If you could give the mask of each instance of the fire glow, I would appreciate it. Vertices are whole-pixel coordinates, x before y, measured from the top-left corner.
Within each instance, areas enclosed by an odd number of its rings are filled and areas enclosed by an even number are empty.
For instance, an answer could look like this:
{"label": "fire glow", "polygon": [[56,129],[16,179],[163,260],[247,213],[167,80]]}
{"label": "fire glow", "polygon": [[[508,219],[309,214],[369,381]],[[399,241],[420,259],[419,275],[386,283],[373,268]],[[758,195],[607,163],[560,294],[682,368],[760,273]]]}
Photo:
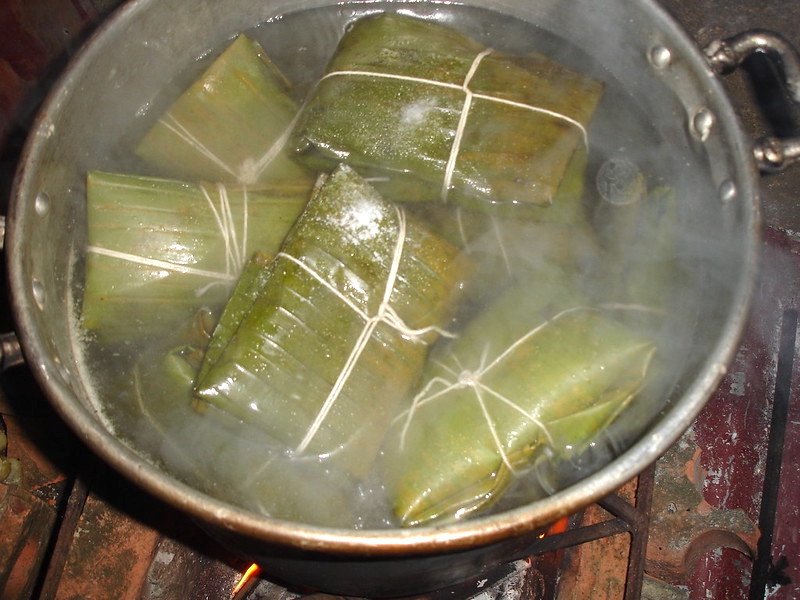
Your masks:
{"label": "fire glow", "polygon": [[232,590],[232,600],[236,600],[241,592],[245,590],[249,587],[248,584],[255,580],[261,572],[261,568],[257,564],[253,563],[248,567]]}
{"label": "fire glow", "polygon": [[540,540],[546,536],[550,536],[558,534],[563,533],[568,529],[569,521],[569,517],[563,517],[552,524],[544,533],[540,534]]}

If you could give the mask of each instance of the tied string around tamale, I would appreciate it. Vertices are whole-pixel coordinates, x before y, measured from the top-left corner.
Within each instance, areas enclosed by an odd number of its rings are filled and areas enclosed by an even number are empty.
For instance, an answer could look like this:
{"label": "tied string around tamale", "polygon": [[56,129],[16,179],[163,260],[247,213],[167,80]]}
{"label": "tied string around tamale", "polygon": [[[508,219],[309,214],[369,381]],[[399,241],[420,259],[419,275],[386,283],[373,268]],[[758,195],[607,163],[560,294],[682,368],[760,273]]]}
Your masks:
{"label": "tied string around tamale", "polygon": [[[491,225],[491,230],[496,242],[496,247],[499,251],[506,271],[508,275],[513,276],[514,272],[510,256],[506,247],[506,241],[498,218],[493,214],[488,214],[486,217]],[[454,213],[457,230],[460,240],[460,245],[468,256],[472,253],[472,243],[467,233],[463,215],[463,211],[461,206],[456,206]]]}
{"label": "tied string around tamale", "polygon": [[241,235],[237,230],[227,189],[223,184],[217,183],[217,191],[218,205],[217,207],[211,195],[204,185],[198,185],[204,197],[220,232],[224,245],[225,271],[217,271],[195,268],[187,265],[116,250],[96,245],[89,245],[86,252],[161,270],[214,280],[196,291],[198,298],[206,293],[209,288],[215,285],[228,285],[234,283],[247,259],[248,215],[248,196],[247,189],[243,187],[243,210]]}
{"label": "tied string around tamale", "polygon": [[257,182],[268,167],[284,148],[292,133],[300,114],[299,110],[283,132],[266,150],[262,156],[257,159],[248,159],[242,162],[238,170],[229,165],[204,144],[170,113],[159,119],[161,123],[199,153],[239,182],[245,184],[253,184]]}
{"label": "tied string around tamale", "polygon": [[276,260],[285,259],[298,267],[307,273],[357,314],[364,322],[364,326],[356,339],[353,347],[321,407],[300,443],[295,450],[298,455],[306,451],[333,407],[354,370],[374,331],[380,323],[384,323],[416,343],[424,343],[423,336],[433,332],[445,337],[454,337],[452,334],[436,326],[413,329],[406,324],[390,304],[390,300],[398,274],[406,240],[406,216],[404,211],[394,205],[398,223],[398,233],[387,278],[380,305],[374,315],[369,314],[313,269],[301,260],[285,252],[277,253]]}
{"label": "tied string around tamale", "polygon": [[445,169],[440,196],[441,202],[446,202],[451,187],[457,161],[473,101],[479,99],[497,103],[547,115],[566,122],[575,127],[581,132],[583,143],[588,149],[588,135],[584,126],[578,121],[567,115],[538,106],[472,91],[469,86],[483,59],[490,54],[494,52],[494,48],[487,48],[478,54],[474,59],[462,83],[458,84],[423,78],[398,74],[359,70],[341,70],[329,72],[321,78],[320,82],[332,77],[343,76],[357,76],[381,78],[425,84],[443,88],[464,91],[465,98],[459,115],[459,119]]}
{"label": "tied string around tamale", "polygon": [[[486,403],[484,394],[498,401],[520,414],[522,418],[531,422],[541,430],[551,447],[555,445],[554,439],[544,422],[509,398],[490,387],[483,380],[487,374],[499,365],[523,344],[556,321],[573,312],[599,309],[583,306],[575,306],[562,311],[526,332],[500,352],[495,358],[488,362],[488,344],[484,347],[477,370],[468,370],[455,356],[451,356],[456,368],[452,369],[440,361],[435,363],[453,377],[452,381],[440,376],[432,377],[413,399],[410,408],[394,420],[405,419],[400,435],[400,450],[404,449],[409,428],[417,411],[425,405],[447,396],[451,392],[462,389],[472,389],[495,445],[503,463],[513,475],[517,473],[505,449]],[[602,307],[609,310],[642,310],[641,306],[617,304]],[[644,362],[642,376],[643,381],[655,352],[655,347]],[[633,397],[639,390],[638,388],[630,393],[628,398]],[[442,386],[440,390],[432,391],[433,386]]]}

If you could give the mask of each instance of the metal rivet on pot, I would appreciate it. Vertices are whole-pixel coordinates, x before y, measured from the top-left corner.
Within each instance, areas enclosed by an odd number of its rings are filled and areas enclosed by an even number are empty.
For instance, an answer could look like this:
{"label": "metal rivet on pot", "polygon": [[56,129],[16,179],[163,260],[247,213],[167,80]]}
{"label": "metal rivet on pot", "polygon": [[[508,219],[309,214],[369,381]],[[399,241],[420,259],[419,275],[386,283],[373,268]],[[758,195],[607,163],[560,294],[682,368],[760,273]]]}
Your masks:
{"label": "metal rivet on pot", "polygon": [[736,186],[734,182],[730,180],[726,180],[722,182],[719,188],[719,194],[720,198],[723,203],[727,203],[731,201],[736,198],[737,194],[737,190]]}
{"label": "metal rivet on pot", "polygon": [[701,141],[705,141],[709,136],[714,125],[715,121],[715,114],[707,108],[704,107],[697,110],[691,120],[691,124],[690,128],[692,135]]}
{"label": "metal rivet on pot", "polygon": [[31,286],[33,297],[39,309],[43,309],[45,297],[44,288],[43,284],[37,278],[33,278]]}
{"label": "metal rivet on pot", "polygon": [[598,171],[596,179],[597,190],[604,201],[612,205],[624,205],[637,203],[641,198],[646,184],[643,176],[637,165],[626,158],[615,157],[605,161]]}
{"label": "metal rivet on pot", "polygon": [[650,62],[655,68],[660,69],[666,68],[670,65],[672,57],[670,49],[661,45],[652,47],[649,53],[649,58]]}
{"label": "metal rivet on pot", "polygon": [[34,205],[36,213],[41,216],[45,215],[49,211],[50,205],[50,199],[46,192],[41,192],[36,196]]}

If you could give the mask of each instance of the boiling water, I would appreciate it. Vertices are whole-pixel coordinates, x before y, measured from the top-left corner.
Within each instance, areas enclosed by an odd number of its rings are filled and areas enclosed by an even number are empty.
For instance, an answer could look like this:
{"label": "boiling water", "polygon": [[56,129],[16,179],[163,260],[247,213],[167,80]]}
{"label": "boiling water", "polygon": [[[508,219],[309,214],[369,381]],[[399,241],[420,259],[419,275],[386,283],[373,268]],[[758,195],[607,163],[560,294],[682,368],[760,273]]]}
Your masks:
{"label": "boiling water", "polygon": [[[117,433],[142,454],[182,480],[214,496],[269,515],[338,527],[373,528],[396,526],[377,475],[355,484],[315,457],[293,458],[279,445],[270,443],[263,433],[212,407],[200,412],[192,407],[187,383],[168,379],[161,366],[165,354],[184,338],[174,332],[165,332],[163,339],[149,340],[145,346],[131,343],[110,347],[89,339],[85,348],[106,417],[112,422]],[[631,160],[646,176],[650,190],[669,182],[675,169],[670,157],[650,157],[642,150],[659,147],[660,134],[639,108],[637,102],[610,73],[574,45],[532,25],[485,10],[452,5],[412,3],[401,8],[402,12],[456,27],[477,40],[509,54],[543,53],[574,69],[605,82],[604,98],[589,131],[590,143],[586,185],[586,210],[595,212],[608,180],[602,176],[604,165],[628,165]],[[245,33],[259,42],[278,67],[293,81],[293,93],[300,102],[321,75],[348,23],[359,17],[386,9],[398,10],[398,5],[369,4],[354,10],[340,6],[298,12],[255,26]],[[663,377],[644,395],[652,398],[621,425],[615,425],[567,469],[544,470],[531,479],[518,482],[500,506],[524,502],[565,485],[605,464],[638,434],[663,407],[662,402],[675,382],[673,377]],[[130,134],[121,144],[117,159],[120,172],[148,172],[130,154],[141,133],[220,50],[212,47],[207,55],[187,67],[186,76],[150,105],[150,112],[133,119]],[[670,331],[670,338],[662,342],[666,357],[680,356],[691,331],[694,298],[680,290],[671,290],[668,305],[676,309],[660,331]],[[604,267],[593,262],[575,272],[576,285],[604,278]]]}

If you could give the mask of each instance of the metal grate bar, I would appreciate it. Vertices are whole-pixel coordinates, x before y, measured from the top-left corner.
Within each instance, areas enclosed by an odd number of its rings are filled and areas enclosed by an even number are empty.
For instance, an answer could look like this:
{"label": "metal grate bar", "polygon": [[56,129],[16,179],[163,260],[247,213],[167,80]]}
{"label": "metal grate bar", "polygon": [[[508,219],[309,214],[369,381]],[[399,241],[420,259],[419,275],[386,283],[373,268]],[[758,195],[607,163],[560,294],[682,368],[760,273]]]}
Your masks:
{"label": "metal grate bar", "polygon": [[796,310],[786,310],[783,315],[779,352],[765,471],[769,476],[765,476],[759,520],[760,537],[758,543],[756,559],[753,568],[749,593],[750,600],[762,600],[765,596],[766,587],[773,568],[772,551],[772,544],[777,508],[786,425],[789,406],[797,329],[798,315]]}

